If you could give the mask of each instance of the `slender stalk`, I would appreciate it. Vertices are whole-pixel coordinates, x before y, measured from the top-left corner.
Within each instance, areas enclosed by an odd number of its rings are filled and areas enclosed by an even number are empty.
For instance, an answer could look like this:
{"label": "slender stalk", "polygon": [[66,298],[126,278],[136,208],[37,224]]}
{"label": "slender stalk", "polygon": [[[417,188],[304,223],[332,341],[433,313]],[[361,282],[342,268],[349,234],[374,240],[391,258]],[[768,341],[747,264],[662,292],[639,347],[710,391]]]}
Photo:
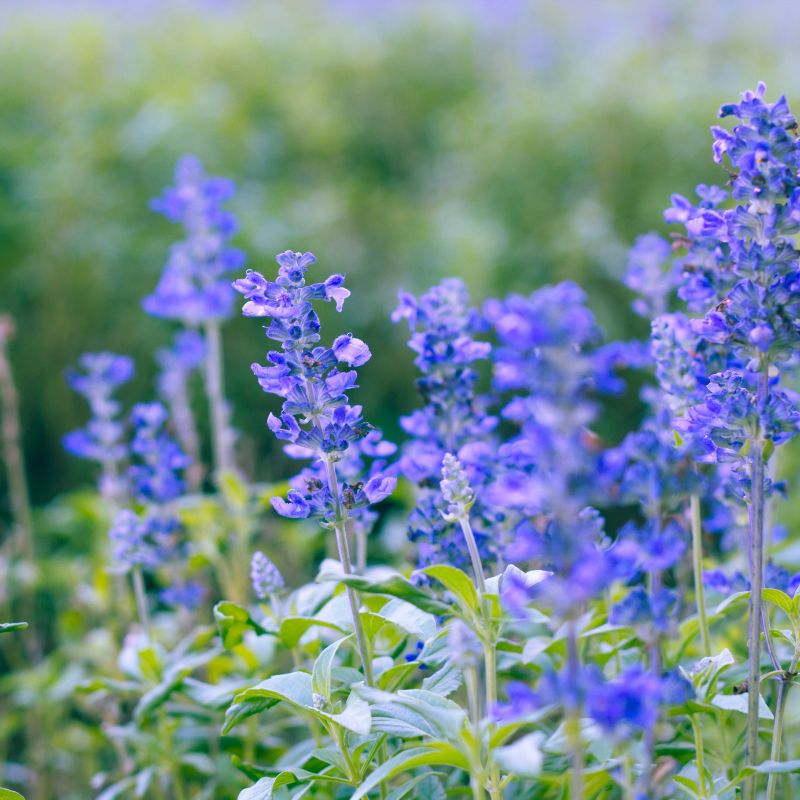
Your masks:
{"label": "slender stalk", "polygon": [[356,527],[355,535],[356,551],[356,566],[359,574],[363,574],[366,569],[367,559],[367,529],[360,525]]}
{"label": "slender stalk", "polygon": [[186,470],[187,481],[191,490],[196,491],[201,487],[203,476],[203,467],[200,455],[199,436],[185,381],[181,380],[168,395],[167,400],[178,439],[182,448],[191,461]]}
{"label": "slender stalk", "polygon": [[[762,611],[764,555],[764,511],[765,505],[763,443],[758,435],[751,445],[751,461],[750,536],[751,591],[749,601],[748,644],[749,648],[748,671],[748,709],[745,752],[745,766],[751,766],[758,762],[759,699]],[[756,404],[761,414],[766,406],[768,388],[768,365],[764,364],[759,374]],[[744,797],[748,800],[756,800],[756,776],[751,776],[744,783]]]}
{"label": "slender stalk", "polygon": [[[782,674],[779,687],[774,717],[772,741],[771,745],[770,760],[775,761],[781,761],[782,737],[786,706],[790,689],[800,661],[800,650],[796,650],[788,671]],[[770,773],[768,779],[766,800],[773,800],[777,782],[777,773]]]}
{"label": "slender stalk", "polygon": [[702,733],[698,721],[694,715],[690,715],[689,718],[692,726],[694,737],[698,771],[698,784],[701,798],[707,798],[706,780],[705,776],[704,757],[704,747],[702,739]]}
{"label": "slender stalk", "polygon": [[[785,677],[780,680],[774,718],[773,731],[770,756],[770,760],[775,761],[781,761],[782,737],[786,706],[791,683],[789,677]],[[774,800],[777,778],[777,773],[770,773],[768,778],[766,800]]]}
{"label": "slender stalk", "polygon": [[[656,722],[646,728],[644,738],[644,761],[638,784],[638,790],[637,795],[647,796],[654,764],[655,754]],[[649,644],[650,665],[650,671],[656,679],[660,679],[662,670],[661,636],[657,630],[652,629],[652,638]],[[661,575],[657,572],[650,572],[648,576],[648,590],[651,596],[657,593],[661,585]]]}
{"label": "slender stalk", "polygon": [[205,386],[209,404],[210,421],[212,437],[213,459],[215,476],[218,480],[221,473],[233,468],[233,462],[228,421],[228,410],[224,394],[224,380],[221,336],[219,322],[214,320],[204,323],[204,332],[206,340]]}
{"label": "slender stalk", "polygon": [[21,440],[21,429],[19,407],[19,400],[7,348],[8,343],[14,334],[14,322],[8,315],[0,315],[0,401],[2,405],[2,449],[9,489],[9,497],[15,532],[15,542],[19,553],[28,560],[32,560],[34,556],[32,514]]}
{"label": "slender stalk", "polygon": [[707,657],[711,655],[711,644],[709,628],[705,605],[702,566],[703,559],[702,538],[702,526],[700,502],[699,495],[693,493],[690,498],[693,563],[696,602],[697,606],[703,653]]}
{"label": "slender stalk", "polygon": [[[327,459],[324,461],[329,489],[333,500],[336,519],[334,525],[339,556],[345,574],[351,574],[352,570],[346,528],[346,512],[341,503],[338,480],[334,463]],[[357,592],[351,586],[346,586],[346,591],[351,611],[358,650],[362,663],[367,684],[373,686],[374,682],[371,657],[368,644],[360,616],[360,603]]]}
{"label": "slender stalk", "polygon": [[[480,701],[477,675],[474,667],[469,667],[464,670],[464,676],[467,692],[469,715],[473,730],[474,750],[471,760],[475,762],[474,767],[480,767],[480,743],[481,739],[480,728],[481,715],[480,708]],[[484,793],[482,775],[474,769],[470,773],[470,782],[474,800],[482,800]]]}
{"label": "slender stalk", "polygon": [[[583,776],[584,758],[580,729],[581,719],[581,712],[580,703],[575,704],[570,703],[566,711],[566,733],[570,750],[571,762],[569,780],[570,792],[569,796],[571,800],[583,800],[584,796]],[[579,686],[579,678],[580,664],[578,652],[576,626],[574,620],[570,620],[567,635],[568,657],[568,672],[573,686]]]}
{"label": "slender stalk", "polygon": [[138,612],[140,622],[148,639],[150,638],[151,631],[149,614],[147,605],[147,601],[143,577],[141,568],[137,566],[132,570],[132,579]]}
{"label": "slender stalk", "polygon": [[465,538],[474,574],[477,589],[482,596],[486,592],[485,579],[482,563],[477,545],[471,525],[468,517],[459,517],[459,523]]}

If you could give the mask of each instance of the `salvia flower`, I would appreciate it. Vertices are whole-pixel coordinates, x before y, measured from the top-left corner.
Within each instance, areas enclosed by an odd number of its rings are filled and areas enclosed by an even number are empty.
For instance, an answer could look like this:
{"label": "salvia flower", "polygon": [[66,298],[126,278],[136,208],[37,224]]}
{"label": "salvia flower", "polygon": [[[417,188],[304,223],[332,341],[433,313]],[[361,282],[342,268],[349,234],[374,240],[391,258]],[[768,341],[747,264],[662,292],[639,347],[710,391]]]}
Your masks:
{"label": "salvia flower", "polygon": [[489,357],[492,346],[475,338],[487,327],[476,308],[471,307],[467,288],[461,280],[450,277],[417,298],[406,292],[400,293],[398,306],[391,317],[394,322],[407,321],[411,334],[408,345],[416,354],[414,362],[421,374],[415,383],[425,405],[400,419],[401,427],[412,438],[404,444],[398,464],[399,471],[418,487],[416,505],[409,519],[408,536],[415,545],[419,566],[443,561],[464,567],[469,561],[460,530],[444,518],[439,485],[442,461],[447,453],[454,453],[464,466],[475,491],[472,519],[476,540],[487,559],[502,550],[502,543],[496,536],[490,548],[489,528],[503,525],[502,513],[493,511],[482,502],[482,491],[493,472],[494,452],[493,433],[498,421],[489,411],[489,399],[477,391],[478,377],[476,363]]}
{"label": "salvia flower", "polygon": [[669,298],[677,285],[679,278],[671,256],[671,248],[668,242],[655,232],[639,236],[629,254],[627,269],[624,279],[625,284],[639,295],[632,305],[633,310],[641,316],[652,318],[665,313],[668,309]]}
{"label": "salvia flower", "polygon": [[262,551],[256,551],[252,556],[250,572],[251,580],[255,595],[262,600],[283,590],[285,586],[283,577],[274,563]]}
{"label": "salvia flower", "polygon": [[474,502],[475,496],[470,484],[469,478],[463,466],[456,457],[449,453],[444,456],[442,467],[442,479],[440,483],[442,494],[447,506],[447,511],[445,518],[451,521],[456,521],[467,517],[470,509]]}
{"label": "salvia flower", "polygon": [[98,462],[103,467],[100,482],[101,493],[108,498],[119,498],[125,489],[120,477],[120,463],[127,457],[128,449],[124,440],[125,424],[119,419],[120,403],[114,398],[115,390],[132,379],[134,372],[134,365],[131,358],[109,352],[83,354],[79,360],[79,369],[67,372],[67,379],[71,387],[88,401],[92,417],[84,428],[71,432],[64,437],[63,444],[66,450],[73,455]]}
{"label": "salvia flower", "polygon": [[[252,369],[262,389],[284,401],[279,415],[269,414],[267,425],[291,456],[330,463],[339,462],[354,448],[360,447],[360,456],[387,454],[393,447],[373,435],[375,429],[363,420],[361,407],[349,405],[348,392],[357,387],[357,367],[363,365],[371,355],[366,344],[350,334],[338,337],[331,348],[320,345],[320,323],[313,302],[322,300],[334,303],[339,311],[350,292],[343,287],[344,277],[337,274],[320,283],[306,283],[307,270],[316,260],[313,254],[285,251],[276,257],[279,267],[275,281],[269,281],[259,273],[251,271],[232,285],[246,298],[242,311],[244,316],[271,318],[266,330],[267,337],[280,344],[280,349],[267,353],[268,365],[254,364]],[[367,478],[337,485],[338,498],[332,496],[329,484],[318,467],[301,473],[286,498],[274,497],[271,502],[276,511],[283,516],[296,519],[312,517],[333,521],[341,509],[351,512],[381,501],[393,492],[397,478],[385,472],[370,473]]]}
{"label": "salvia flower", "polygon": [[236,218],[224,208],[224,203],[234,195],[235,187],[231,181],[206,175],[202,164],[195,156],[185,155],[178,160],[175,172],[175,185],[166,189],[162,195],[151,202],[152,209],[184,227],[185,238],[173,246],[155,291],[143,301],[145,312],[158,317],[181,321],[189,327],[206,321],[224,319],[232,314],[234,295],[230,286],[229,273],[241,268],[244,262],[244,253],[228,245],[230,238],[237,232]]}

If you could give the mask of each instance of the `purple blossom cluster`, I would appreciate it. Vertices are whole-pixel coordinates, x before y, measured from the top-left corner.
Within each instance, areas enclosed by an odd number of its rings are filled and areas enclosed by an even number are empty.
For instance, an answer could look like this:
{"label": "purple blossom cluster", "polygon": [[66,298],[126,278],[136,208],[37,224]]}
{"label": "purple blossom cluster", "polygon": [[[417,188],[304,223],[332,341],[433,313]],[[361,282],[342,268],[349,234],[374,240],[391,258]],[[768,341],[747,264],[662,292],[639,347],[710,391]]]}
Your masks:
{"label": "purple blossom cluster", "polygon": [[[320,321],[313,305],[314,301],[334,302],[339,312],[350,293],[344,286],[344,277],[335,273],[322,283],[307,284],[306,271],[316,260],[313,254],[286,251],[275,257],[280,267],[275,281],[268,281],[258,272],[248,271],[247,276],[234,282],[234,286],[245,298],[242,314],[248,317],[271,318],[265,334],[282,347],[267,354],[268,365],[252,364],[252,370],[263,390],[282,399],[281,415],[269,414],[267,426],[285,445],[286,453],[292,457],[315,459],[317,468],[335,464],[356,450],[361,457],[380,459],[394,450],[363,418],[361,405],[350,405],[347,393],[357,387],[357,369],[369,360],[371,353],[366,343],[348,333],[337,337],[329,348],[320,345]],[[349,480],[332,490],[332,482],[315,470],[301,472],[286,498],[272,497],[273,508],[283,516],[296,519],[314,517],[330,522],[340,517],[342,510],[353,512],[385,499],[395,488],[396,478],[384,471],[370,469],[363,480]]]}
{"label": "purple blossom cluster", "polygon": [[235,194],[233,181],[207,175],[199,159],[188,154],[178,160],[175,171],[175,185],[166,189],[162,195],[152,201],[151,207],[171,221],[183,225],[185,238],[173,246],[155,291],[143,301],[144,310],[153,316],[180,321],[190,327],[209,320],[219,320],[232,316],[234,296],[228,274],[241,268],[244,263],[244,253],[228,244],[238,227],[236,219],[223,205]]}

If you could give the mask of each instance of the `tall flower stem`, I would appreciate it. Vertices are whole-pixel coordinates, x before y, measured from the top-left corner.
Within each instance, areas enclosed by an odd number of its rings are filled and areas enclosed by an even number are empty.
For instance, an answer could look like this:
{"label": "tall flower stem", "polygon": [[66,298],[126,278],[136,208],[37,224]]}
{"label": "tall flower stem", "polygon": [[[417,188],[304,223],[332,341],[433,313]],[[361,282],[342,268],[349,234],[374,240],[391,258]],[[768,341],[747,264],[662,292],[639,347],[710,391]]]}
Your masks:
{"label": "tall flower stem", "polygon": [[140,622],[148,639],[150,638],[151,629],[145,589],[142,571],[140,567],[135,567],[132,571],[132,579],[138,612]]}
{"label": "tall flower stem", "polygon": [[[781,675],[774,717],[770,757],[770,761],[780,761],[781,757],[783,727],[785,718],[785,713],[789,692],[800,661],[800,651],[796,651],[789,670]],[[766,800],[774,800],[777,781],[777,773],[770,773],[768,779]]]}
{"label": "tall flower stem", "polygon": [[[497,674],[495,645],[491,607],[490,601],[486,597],[486,585],[482,562],[468,514],[458,517],[459,524],[466,542],[474,574],[475,584],[481,598],[481,606],[484,628],[482,639],[483,649],[486,693],[485,700],[485,712],[488,718],[497,703]],[[497,767],[493,764],[489,767],[490,774],[489,778],[490,794],[492,800],[500,800],[502,796],[500,786],[500,776]]]}
{"label": "tall flower stem", "polygon": [[483,570],[482,562],[475,537],[468,517],[459,517],[459,523],[463,533],[469,554],[474,574],[476,586],[480,594],[485,594],[486,590],[485,581],[485,576]]}
{"label": "tall flower stem", "polygon": [[[584,756],[581,738],[581,709],[579,700],[577,703],[570,702],[566,712],[566,732],[571,761],[569,780],[570,792],[569,797],[582,800],[584,796],[583,774],[584,764]],[[580,684],[579,676],[580,666],[577,638],[576,622],[571,619],[568,624],[567,638],[568,658],[567,667],[570,680],[577,692]]]}
{"label": "tall flower stem", "polygon": [[698,786],[700,791],[700,795],[703,799],[707,797],[705,769],[704,762],[704,746],[700,727],[695,715],[690,715],[689,718],[692,726],[695,743],[696,756],[698,772]]}
{"label": "tall flower stem", "polygon": [[[476,767],[480,765],[480,722],[481,718],[480,707],[480,701],[477,676],[475,668],[469,667],[464,670],[464,676],[466,687],[470,721],[472,725],[474,744],[474,752],[471,760],[475,762]],[[473,800],[483,800],[484,794],[481,775],[474,772],[470,776],[470,782],[472,790]]]}
{"label": "tall flower stem", "polygon": [[[334,463],[326,458],[324,461],[328,486],[334,504],[335,518],[334,526],[340,561],[345,574],[352,574],[352,565],[350,557],[346,525],[346,512],[341,503],[338,480]],[[360,616],[360,603],[358,594],[351,586],[346,586],[346,591],[351,611],[355,635],[360,658],[362,663],[366,682],[370,687],[374,685],[371,654]]]}
{"label": "tall flower stem", "polygon": [[[639,779],[638,794],[646,797],[654,764],[655,752],[656,723],[652,723],[646,728],[644,736],[644,761],[642,771]],[[652,638],[649,644],[650,658],[650,670],[655,679],[660,679],[662,670],[661,636],[654,626],[652,632]],[[649,572],[648,577],[648,591],[653,596],[657,593],[661,585],[661,575],[657,572]]]}
{"label": "tall flower stem", "polygon": [[[762,609],[764,555],[764,537],[765,481],[763,449],[764,445],[759,434],[751,444],[751,450],[750,543],[751,589],[749,603],[748,643],[749,649],[748,672],[748,709],[745,754],[745,766],[752,766],[757,762],[759,717]],[[768,364],[763,364],[758,376],[756,405],[761,414],[766,406],[768,391]],[[756,800],[756,777],[752,776],[746,779],[744,797],[748,800]]]}
{"label": "tall flower stem", "polygon": [[219,479],[220,474],[233,468],[233,464],[228,427],[228,411],[224,393],[224,382],[221,335],[219,321],[214,320],[204,323],[204,332],[206,341],[205,384],[209,407],[215,478]]}
{"label": "tall flower stem", "polygon": [[699,494],[691,494],[690,501],[693,565],[696,603],[703,651],[703,655],[707,657],[711,655],[711,644],[709,628],[705,604],[702,565],[703,559],[702,536],[702,523],[700,501]]}
{"label": "tall flower stem", "polygon": [[23,454],[21,443],[21,430],[19,408],[19,398],[14,380],[7,346],[14,333],[14,323],[10,316],[0,315],[0,402],[2,406],[2,452],[7,474],[11,509],[13,517],[17,550],[25,559],[32,560],[34,556],[32,514]]}

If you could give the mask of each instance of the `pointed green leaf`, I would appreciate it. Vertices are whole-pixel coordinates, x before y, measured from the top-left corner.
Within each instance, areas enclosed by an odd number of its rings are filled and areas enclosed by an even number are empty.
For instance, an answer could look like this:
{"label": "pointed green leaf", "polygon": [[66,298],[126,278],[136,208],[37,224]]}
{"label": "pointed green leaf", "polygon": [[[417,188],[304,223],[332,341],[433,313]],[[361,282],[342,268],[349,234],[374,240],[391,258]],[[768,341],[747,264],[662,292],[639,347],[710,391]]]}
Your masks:
{"label": "pointed green leaf", "polygon": [[346,630],[335,623],[311,617],[287,617],[281,621],[278,633],[279,637],[283,643],[289,650],[296,646],[307,631],[316,626],[328,628],[343,634],[347,634]]}
{"label": "pointed green leaf", "polygon": [[245,607],[229,601],[224,601],[216,604],[214,608],[214,614],[223,644],[227,649],[231,649],[242,643],[245,634],[248,630],[252,630],[261,635],[269,633],[263,626],[253,620],[250,613]]}
{"label": "pointed green leaf", "polygon": [[479,609],[479,598],[473,580],[461,570],[450,565],[438,564],[418,571],[436,580],[452,593],[460,605],[474,612]]}
{"label": "pointed green leaf", "polygon": [[418,767],[433,766],[449,766],[469,771],[469,762],[465,755],[451,745],[444,743],[435,743],[430,746],[411,748],[396,755],[374,770],[361,785],[352,796],[350,800],[360,800],[368,795],[371,790],[380,784],[398,775]]}
{"label": "pointed green leaf", "polygon": [[338,640],[329,646],[319,655],[315,661],[312,672],[312,691],[324,697],[326,702],[330,702],[331,698],[331,678],[334,661],[337,652],[342,643],[351,637],[345,637]]}

